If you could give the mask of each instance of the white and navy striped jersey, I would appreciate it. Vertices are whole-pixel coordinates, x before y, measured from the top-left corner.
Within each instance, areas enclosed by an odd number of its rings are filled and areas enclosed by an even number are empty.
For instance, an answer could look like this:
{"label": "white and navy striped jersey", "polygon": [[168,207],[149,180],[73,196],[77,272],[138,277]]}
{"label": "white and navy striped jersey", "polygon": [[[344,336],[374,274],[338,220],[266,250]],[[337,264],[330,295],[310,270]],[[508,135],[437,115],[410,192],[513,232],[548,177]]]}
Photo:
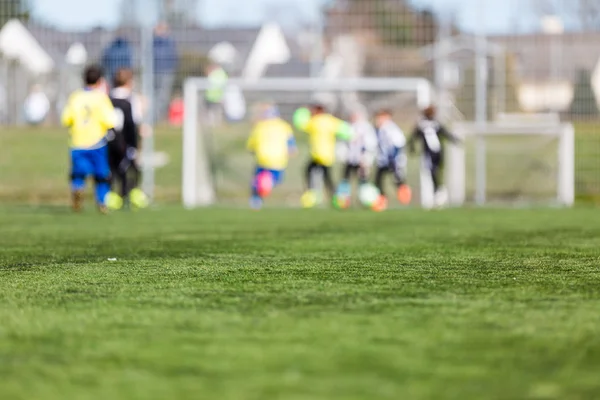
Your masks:
{"label": "white and navy striped jersey", "polygon": [[459,142],[459,140],[447,131],[442,124],[436,120],[423,118],[417,124],[412,136],[409,141],[409,146],[412,150],[415,141],[421,141],[423,145],[423,152],[427,155],[437,155],[442,154],[443,150],[442,140],[447,139],[453,142]]}
{"label": "white and navy striped jersey", "polygon": [[377,131],[378,146],[377,159],[377,165],[380,167],[384,167],[389,165],[391,160],[398,155],[406,145],[406,138],[401,128],[392,121],[386,121]]}
{"label": "white and navy striped jersey", "polygon": [[361,120],[352,124],[352,138],[348,143],[348,148],[347,163],[351,165],[359,165],[365,162],[368,162],[368,158],[372,161],[374,155],[377,150],[377,136],[374,127],[366,120]]}

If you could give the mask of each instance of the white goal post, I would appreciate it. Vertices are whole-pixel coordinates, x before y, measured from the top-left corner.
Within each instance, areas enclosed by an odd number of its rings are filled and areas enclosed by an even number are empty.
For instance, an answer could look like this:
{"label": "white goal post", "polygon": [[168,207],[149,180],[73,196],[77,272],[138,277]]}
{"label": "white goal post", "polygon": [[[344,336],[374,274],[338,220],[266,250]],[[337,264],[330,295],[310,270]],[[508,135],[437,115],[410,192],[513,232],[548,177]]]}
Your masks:
{"label": "white goal post", "polygon": [[[183,165],[182,196],[183,204],[186,208],[190,208],[213,205],[216,201],[216,195],[209,162],[205,139],[199,119],[205,106],[201,94],[212,86],[206,78],[188,78],[184,84],[184,98],[185,110],[183,132]],[[411,92],[415,94],[418,107],[425,108],[431,104],[433,94],[430,82],[422,78],[353,78],[336,80],[305,78],[267,78],[257,80],[231,79],[228,84],[238,88],[242,91],[279,92],[357,92],[361,91],[370,92]],[[424,205],[432,203],[433,199],[432,186],[430,182],[422,182],[421,187],[422,191],[421,198]],[[422,179],[430,179],[428,174],[421,174]]]}
{"label": "white goal post", "polygon": [[[555,157],[556,164],[555,181],[556,193],[551,202],[563,206],[573,206],[575,199],[575,134],[573,125],[569,123],[562,123],[556,118],[548,118],[544,115],[519,117],[515,116],[503,115],[495,122],[484,123],[468,122],[454,123],[453,128],[454,134],[466,141],[471,138],[484,143],[492,137],[505,137],[518,138],[539,136],[548,139],[556,139],[557,143]],[[471,171],[474,177],[475,199],[477,205],[486,205],[487,169],[486,154],[480,154],[475,159],[474,170],[467,171],[466,151],[464,146],[449,146],[446,165],[446,174],[445,179],[449,194],[450,205],[460,206],[466,203],[466,177]],[[486,152],[486,146],[475,146],[475,152],[480,151]],[[505,172],[509,173],[510,165],[505,165]]]}

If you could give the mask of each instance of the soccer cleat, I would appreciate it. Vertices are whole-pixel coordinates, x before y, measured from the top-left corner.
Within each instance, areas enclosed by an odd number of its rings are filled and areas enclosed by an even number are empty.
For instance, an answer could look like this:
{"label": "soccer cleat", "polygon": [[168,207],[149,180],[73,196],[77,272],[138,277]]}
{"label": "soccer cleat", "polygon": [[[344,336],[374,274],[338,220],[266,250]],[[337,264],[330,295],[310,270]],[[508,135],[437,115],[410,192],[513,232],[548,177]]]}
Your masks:
{"label": "soccer cleat", "polygon": [[98,205],[98,210],[101,214],[106,215],[110,214],[109,213],[109,209],[104,205]]}
{"label": "soccer cleat", "polygon": [[302,195],[301,199],[301,203],[303,208],[314,208],[317,203],[317,194],[312,190],[308,190]]}
{"label": "soccer cleat", "polygon": [[72,194],[72,207],[73,211],[77,212],[81,212],[83,208],[83,192],[81,191],[74,191]]}
{"label": "soccer cleat", "polygon": [[448,203],[449,197],[448,191],[446,189],[442,187],[435,193],[434,198],[435,207],[437,208],[441,208],[445,207]]}
{"label": "soccer cleat", "polygon": [[131,205],[135,208],[141,209],[142,208],[147,208],[149,205],[149,200],[146,194],[141,190],[137,188],[130,190],[129,196],[129,200]]}
{"label": "soccer cleat", "polygon": [[412,191],[411,189],[408,185],[404,184],[398,188],[397,194],[397,198],[400,203],[404,205],[409,205],[412,199]]}
{"label": "soccer cleat", "polygon": [[114,192],[110,192],[106,195],[105,200],[105,202],[108,209],[113,210],[119,210],[123,207],[124,203],[123,199],[116,193]]}
{"label": "soccer cleat", "polygon": [[253,196],[250,200],[250,208],[253,210],[257,211],[261,209],[262,209],[263,203],[263,199],[257,196]]}
{"label": "soccer cleat", "polygon": [[381,195],[380,195],[376,201],[372,205],[371,209],[376,212],[382,212],[388,209],[388,200],[385,196]]}

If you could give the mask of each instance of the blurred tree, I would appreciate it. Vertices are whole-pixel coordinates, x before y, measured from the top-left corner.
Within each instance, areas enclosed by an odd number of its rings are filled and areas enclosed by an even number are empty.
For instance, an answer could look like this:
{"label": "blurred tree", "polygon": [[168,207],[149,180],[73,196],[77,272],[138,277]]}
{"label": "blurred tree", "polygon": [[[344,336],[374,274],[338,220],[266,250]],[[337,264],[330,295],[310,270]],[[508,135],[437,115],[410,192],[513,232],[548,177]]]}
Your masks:
{"label": "blurred tree", "polygon": [[28,21],[30,16],[29,9],[29,2],[26,0],[0,0],[0,29],[8,20],[15,18],[22,20]]}
{"label": "blurred tree", "polygon": [[574,89],[574,95],[571,107],[571,113],[576,116],[589,116],[598,114],[598,109],[596,100],[591,83],[591,75],[589,71],[585,70],[579,70],[577,74],[577,78]]}
{"label": "blurred tree", "polygon": [[198,0],[158,0],[159,12],[160,18],[169,24],[169,25],[174,27],[193,26],[198,24],[197,14]]}
{"label": "blurred tree", "polygon": [[180,61],[174,84],[175,89],[183,87],[184,81],[187,78],[191,76],[205,76],[206,67],[208,66],[210,62],[208,56],[202,53],[184,50],[180,55]]}
{"label": "blurred tree", "polygon": [[335,0],[330,3],[327,12],[327,23],[329,31],[333,34],[347,32],[368,30],[374,33],[383,44],[401,46],[419,46],[431,43],[436,39],[439,27],[439,22],[433,11],[426,9],[422,10],[415,8],[408,0]]}

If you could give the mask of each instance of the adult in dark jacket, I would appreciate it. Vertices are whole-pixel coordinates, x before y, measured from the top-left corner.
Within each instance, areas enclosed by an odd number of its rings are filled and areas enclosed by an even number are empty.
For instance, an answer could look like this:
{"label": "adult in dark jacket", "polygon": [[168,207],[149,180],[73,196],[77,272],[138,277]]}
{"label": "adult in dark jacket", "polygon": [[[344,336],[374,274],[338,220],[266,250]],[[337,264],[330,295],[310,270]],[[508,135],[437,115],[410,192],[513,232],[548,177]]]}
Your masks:
{"label": "adult in dark jacket", "polygon": [[133,52],[130,44],[124,37],[117,37],[114,41],[113,40],[104,51],[102,58],[102,65],[105,71],[107,77],[107,81],[112,83],[113,80],[117,71],[121,69],[131,69],[132,67]]}
{"label": "adult in dark jacket", "polygon": [[154,64],[154,93],[156,100],[155,111],[155,120],[158,121],[164,118],[167,114],[172,93],[178,65],[178,58],[176,45],[173,39],[169,35],[169,29],[166,24],[162,23],[155,27],[153,44]]}

